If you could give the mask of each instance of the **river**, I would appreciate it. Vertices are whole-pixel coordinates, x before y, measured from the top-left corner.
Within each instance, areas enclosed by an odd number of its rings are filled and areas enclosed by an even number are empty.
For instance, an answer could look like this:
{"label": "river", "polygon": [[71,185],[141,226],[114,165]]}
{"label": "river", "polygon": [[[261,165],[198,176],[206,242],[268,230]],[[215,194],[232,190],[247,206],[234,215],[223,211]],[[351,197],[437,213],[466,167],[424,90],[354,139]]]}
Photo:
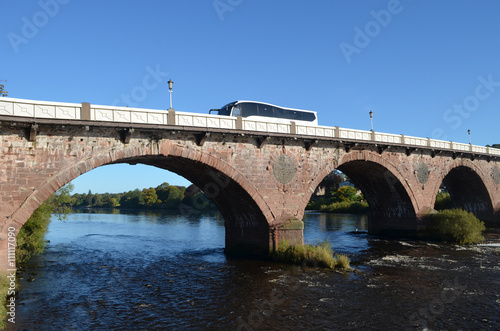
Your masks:
{"label": "river", "polygon": [[21,290],[16,299],[16,325],[8,323],[8,330],[366,330],[414,330],[428,328],[432,330],[500,330],[500,248],[496,244],[464,247],[406,240],[386,240],[369,236],[364,231],[367,227],[367,216],[309,213],[305,217],[304,239],[310,244],[328,238],[336,252],[348,254],[356,271],[347,273],[260,261],[229,259],[224,255],[224,220],[217,215],[188,218],[177,215],[139,214],[71,214],[65,222],[52,220],[46,238],[49,242],[44,253],[32,259],[26,270],[17,275]]}

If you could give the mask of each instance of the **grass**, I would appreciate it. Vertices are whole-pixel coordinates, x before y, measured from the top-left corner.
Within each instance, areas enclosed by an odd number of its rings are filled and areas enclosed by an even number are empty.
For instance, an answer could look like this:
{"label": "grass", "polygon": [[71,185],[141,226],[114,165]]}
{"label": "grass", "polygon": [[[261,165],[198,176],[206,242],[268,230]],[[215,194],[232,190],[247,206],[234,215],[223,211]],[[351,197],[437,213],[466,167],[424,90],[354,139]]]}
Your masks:
{"label": "grass", "polygon": [[336,267],[339,267],[343,269],[350,270],[350,260],[348,256],[344,254],[337,254],[336,257]]}
{"label": "grass", "polygon": [[291,245],[285,240],[279,242],[278,248],[275,253],[271,254],[274,261],[293,264],[308,267],[316,267],[332,269],[339,268],[350,270],[350,260],[346,255],[338,254],[334,257],[334,252],[332,249],[331,244],[327,241],[320,242],[316,245]]}

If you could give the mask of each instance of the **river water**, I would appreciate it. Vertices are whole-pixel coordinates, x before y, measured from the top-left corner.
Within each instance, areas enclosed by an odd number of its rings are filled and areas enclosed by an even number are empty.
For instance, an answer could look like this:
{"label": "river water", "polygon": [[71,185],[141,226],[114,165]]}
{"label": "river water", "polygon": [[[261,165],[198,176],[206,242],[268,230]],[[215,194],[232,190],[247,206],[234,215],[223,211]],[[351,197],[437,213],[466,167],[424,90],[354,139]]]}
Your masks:
{"label": "river water", "polygon": [[371,237],[363,232],[367,227],[367,216],[310,213],[305,216],[304,241],[311,243],[328,239],[337,253],[349,254],[356,272],[345,273],[259,261],[227,259],[224,254],[224,219],[216,215],[187,218],[177,215],[73,214],[64,222],[53,219],[46,237],[49,241],[45,253],[32,259],[26,270],[17,275],[21,290],[16,299],[16,325],[9,323],[8,330],[356,330],[414,330],[428,328],[432,330],[500,330],[500,247],[493,245],[462,247],[404,240],[387,240]]}

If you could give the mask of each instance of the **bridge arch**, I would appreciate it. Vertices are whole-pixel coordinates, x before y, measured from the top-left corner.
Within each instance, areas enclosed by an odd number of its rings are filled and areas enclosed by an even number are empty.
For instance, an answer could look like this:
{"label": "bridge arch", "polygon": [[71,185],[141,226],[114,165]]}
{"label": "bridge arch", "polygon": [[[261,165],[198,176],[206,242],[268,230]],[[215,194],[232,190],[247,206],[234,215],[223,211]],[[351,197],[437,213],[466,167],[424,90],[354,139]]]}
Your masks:
{"label": "bridge arch", "polygon": [[450,164],[443,172],[441,178],[436,182],[438,186],[434,189],[436,196],[442,183],[445,185],[451,197],[452,201],[454,207],[463,209],[473,213],[477,217],[487,223],[493,222],[494,208],[493,203],[494,199],[492,189],[487,186],[487,177],[479,167],[469,160],[460,159]]}
{"label": "bridge arch", "polygon": [[[269,234],[274,216],[267,203],[251,182],[233,166],[210,153],[184,145],[172,144],[168,139],[157,144],[147,147],[141,144],[130,144],[122,149],[103,152],[68,166],[42,182],[12,215],[8,226],[14,225],[19,230],[39,205],[59,189],[80,175],[98,167],[104,165],[124,163],[135,164],[139,163],[153,166],[177,173],[190,181],[203,190],[219,209],[225,221],[226,235],[226,249],[228,253],[256,255],[267,254],[274,244]],[[180,210],[187,216],[198,211],[194,208],[188,208]]]}
{"label": "bridge arch", "polygon": [[344,155],[339,161],[331,162],[318,176],[311,184],[309,192],[314,192],[316,188],[327,175],[336,169],[346,174],[362,192],[370,207],[369,218],[369,228],[370,232],[375,233],[380,230],[390,228],[404,230],[413,230],[416,225],[417,213],[420,209],[419,203],[414,193],[401,170],[388,160],[378,153],[372,151],[365,150],[361,151],[353,151]]}

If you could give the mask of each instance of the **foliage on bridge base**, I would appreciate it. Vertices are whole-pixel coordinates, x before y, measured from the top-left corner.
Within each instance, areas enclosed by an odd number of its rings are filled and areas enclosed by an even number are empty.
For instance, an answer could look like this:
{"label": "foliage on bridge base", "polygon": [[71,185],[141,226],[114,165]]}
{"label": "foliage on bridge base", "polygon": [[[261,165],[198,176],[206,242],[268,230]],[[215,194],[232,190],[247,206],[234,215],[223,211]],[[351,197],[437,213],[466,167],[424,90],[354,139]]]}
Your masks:
{"label": "foliage on bridge base", "polygon": [[16,249],[16,262],[18,265],[26,262],[34,255],[42,253],[45,247],[45,242],[44,237],[52,214],[56,213],[60,220],[65,219],[70,209],[62,206],[71,198],[69,194],[73,188],[73,185],[68,185],[62,188],[39,206],[20,230],[16,238],[17,242]]}

